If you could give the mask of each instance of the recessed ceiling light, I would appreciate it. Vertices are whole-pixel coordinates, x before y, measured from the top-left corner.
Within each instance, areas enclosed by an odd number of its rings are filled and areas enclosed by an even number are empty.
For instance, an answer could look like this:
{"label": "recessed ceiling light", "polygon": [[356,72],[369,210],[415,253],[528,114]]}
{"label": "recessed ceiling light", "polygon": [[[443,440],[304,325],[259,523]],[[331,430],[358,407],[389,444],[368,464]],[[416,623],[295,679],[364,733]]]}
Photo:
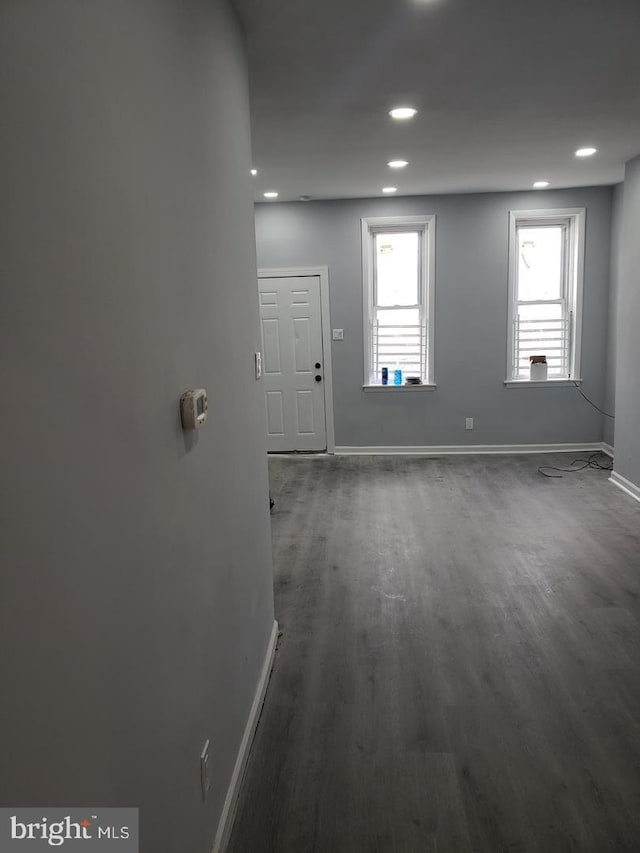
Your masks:
{"label": "recessed ceiling light", "polygon": [[258,172],[257,169],[253,168],[250,170],[250,174],[253,176],[257,176]]}
{"label": "recessed ceiling light", "polygon": [[594,155],[598,149],[591,147],[579,148],[575,153],[575,156],[580,157],[588,157]]}
{"label": "recessed ceiling light", "polygon": [[538,189],[545,188],[549,186],[550,182],[548,181],[540,180],[542,181],[538,181],[534,182],[533,187]]}
{"label": "recessed ceiling light", "polygon": [[417,111],[414,107],[398,107],[390,110],[389,115],[393,118],[397,120],[404,120],[412,118],[416,115]]}
{"label": "recessed ceiling light", "polygon": [[389,194],[394,193],[397,191],[397,187],[383,187],[382,190],[383,193],[387,193]]}
{"label": "recessed ceiling light", "polygon": [[272,191],[266,191],[268,192],[264,192],[264,197],[267,198],[271,199],[279,197],[278,196],[278,192]]}
{"label": "recessed ceiling light", "polygon": [[391,168],[396,169],[400,169],[405,167],[408,165],[408,161],[404,160],[393,160],[389,161],[387,165]]}

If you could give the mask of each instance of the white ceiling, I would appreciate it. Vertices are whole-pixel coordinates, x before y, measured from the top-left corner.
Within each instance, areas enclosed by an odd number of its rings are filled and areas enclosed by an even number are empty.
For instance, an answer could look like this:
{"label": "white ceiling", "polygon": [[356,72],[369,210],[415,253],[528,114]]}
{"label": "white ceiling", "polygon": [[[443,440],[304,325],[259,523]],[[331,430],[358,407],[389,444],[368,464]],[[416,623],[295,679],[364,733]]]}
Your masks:
{"label": "white ceiling", "polygon": [[[384,185],[396,185],[399,195],[526,189],[536,180],[547,179],[556,187],[617,183],[623,177],[623,163],[640,152],[640,0],[235,0],[248,40],[254,166],[260,171],[254,180],[257,201],[265,190],[278,190],[280,202],[309,195],[316,199],[379,196]],[[405,103],[420,110],[412,122],[398,123],[388,117],[389,108]],[[594,158],[576,160],[574,150],[587,144],[599,148]],[[386,162],[399,157],[411,162],[402,172],[387,168]]]}

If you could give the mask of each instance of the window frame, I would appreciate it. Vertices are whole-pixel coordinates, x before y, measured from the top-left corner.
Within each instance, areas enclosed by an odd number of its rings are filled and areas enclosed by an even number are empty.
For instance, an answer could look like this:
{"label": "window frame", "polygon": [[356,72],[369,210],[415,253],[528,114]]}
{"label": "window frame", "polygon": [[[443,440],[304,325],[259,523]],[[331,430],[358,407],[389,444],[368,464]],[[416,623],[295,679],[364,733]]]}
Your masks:
{"label": "window frame", "polygon": [[[363,390],[383,391],[430,390],[435,388],[434,354],[435,350],[435,238],[436,214],[409,216],[366,217],[361,219],[362,247],[363,319]],[[396,386],[392,384],[383,387],[380,383],[371,383],[371,369],[370,356],[372,344],[372,322],[375,306],[374,302],[376,266],[375,259],[375,235],[379,233],[419,233],[419,260],[418,258],[420,300],[418,304],[422,312],[423,332],[426,336],[426,376],[421,377],[423,384],[414,386],[408,385]],[[395,306],[383,306],[393,310]]]}
{"label": "window frame", "polygon": [[[555,208],[553,209],[511,210],[509,214],[508,310],[507,319],[506,386],[535,387],[553,385],[571,385],[581,382],[581,358],[586,208]],[[564,377],[552,377],[543,382],[516,377],[514,358],[514,330],[517,307],[519,303],[517,296],[518,268],[518,227],[541,227],[554,225],[566,226],[563,266],[562,298],[566,303],[566,312],[569,316],[569,330],[568,375]],[[561,300],[540,300],[549,304]]]}

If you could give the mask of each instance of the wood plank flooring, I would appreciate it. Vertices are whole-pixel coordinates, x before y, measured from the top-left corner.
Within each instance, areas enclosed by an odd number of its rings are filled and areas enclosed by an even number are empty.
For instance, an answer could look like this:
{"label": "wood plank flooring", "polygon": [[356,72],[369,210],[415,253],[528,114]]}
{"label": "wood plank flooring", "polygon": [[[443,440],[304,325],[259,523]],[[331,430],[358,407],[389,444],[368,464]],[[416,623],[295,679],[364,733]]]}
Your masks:
{"label": "wood plank flooring", "polygon": [[243,786],[229,853],[556,853],[617,853],[640,850],[640,505],[607,482],[608,473],[590,470],[550,481],[535,471],[544,460],[566,465],[574,457],[311,457],[271,459],[276,612],[282,632],[273,673]]}

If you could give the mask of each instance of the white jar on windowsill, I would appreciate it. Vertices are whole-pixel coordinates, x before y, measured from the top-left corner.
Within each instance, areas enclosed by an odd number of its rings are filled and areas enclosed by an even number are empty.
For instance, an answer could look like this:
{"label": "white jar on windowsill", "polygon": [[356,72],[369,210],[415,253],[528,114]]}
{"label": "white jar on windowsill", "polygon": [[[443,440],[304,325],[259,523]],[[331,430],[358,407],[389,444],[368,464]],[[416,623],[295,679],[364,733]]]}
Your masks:
{"label": "white jar on windowsill", "polygon": [[548,377],[548,365],[545,355],[537,355],[533,356],[530,356],[530,381],[546,381]]}

